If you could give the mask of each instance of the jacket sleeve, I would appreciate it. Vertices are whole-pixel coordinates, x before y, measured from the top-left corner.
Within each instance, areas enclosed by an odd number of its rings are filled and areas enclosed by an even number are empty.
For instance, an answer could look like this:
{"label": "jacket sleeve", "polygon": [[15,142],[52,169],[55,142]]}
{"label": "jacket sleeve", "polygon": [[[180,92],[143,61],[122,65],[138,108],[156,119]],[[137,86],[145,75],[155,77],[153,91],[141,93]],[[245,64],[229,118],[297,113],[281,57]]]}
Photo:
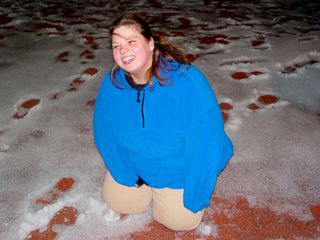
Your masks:
{"label": "jacket sleeve", "polygon": [[186,176],[184,192],[184,206],[194,213],[201,210],[210,204],[210,198],[214,189],[218,175],[225,167],[233,153],[233,145],[224,131],[224,126],[220,110],[216,109],[207,109],[197,117],[187,133],[186,140],[186,157],[185,172]]}
{"label": "jacket sleeve", "polygon": [[100,90],[96,99],[94,112],[93,117],[93,125],[94,141],[97,148],[100,154],[112,176],[117,182],[127,186],[134,186],[138,178],[135,172],[125,151],[118,146],[114,139],[112,127],[109,121],[106,119],[105,106],[108,102],[106,90],[106,84],[102,83]]}

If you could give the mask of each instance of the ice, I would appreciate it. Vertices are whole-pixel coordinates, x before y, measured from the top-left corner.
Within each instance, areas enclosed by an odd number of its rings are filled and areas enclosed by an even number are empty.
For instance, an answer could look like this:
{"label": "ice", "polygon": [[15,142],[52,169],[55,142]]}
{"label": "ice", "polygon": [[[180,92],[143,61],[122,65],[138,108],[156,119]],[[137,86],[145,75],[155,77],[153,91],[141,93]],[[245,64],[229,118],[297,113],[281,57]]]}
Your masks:
{"label": "ice", "polygon": [[36,212],[25,210],[26,212],[23,222],[21,224],[19,232],[19,237],[22,238],[26,236],[33,230],[39,228],[43,228],[47,225],[54,215],[57,212],[65,206],[65,205],[70,206],[76,202],[81,196],[77,195],[75,196],[69,196],[55,203],[48,206],[46,206]]}
{"label": "ice", "polygon": [[209,224],[200,223],[200,224],[197,230],[198,230],[198,233],[199,231],[201,235],[206,236],[218,237],[219,236],[218,234],[218,230],[215,225]]}

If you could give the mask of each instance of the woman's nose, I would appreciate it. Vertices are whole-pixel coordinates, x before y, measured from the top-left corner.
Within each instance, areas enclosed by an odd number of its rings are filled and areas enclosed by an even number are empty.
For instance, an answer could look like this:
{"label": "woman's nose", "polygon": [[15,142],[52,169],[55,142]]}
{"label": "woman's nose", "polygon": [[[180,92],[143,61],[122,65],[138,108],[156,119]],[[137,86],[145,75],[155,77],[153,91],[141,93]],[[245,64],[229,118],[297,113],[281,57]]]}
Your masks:
{"label": "woman's nose", "polygon": [[121,46],[120,51],[121,54],[124,53],[128,51],[128,47],[126,45],[122,45],[124,46]]}

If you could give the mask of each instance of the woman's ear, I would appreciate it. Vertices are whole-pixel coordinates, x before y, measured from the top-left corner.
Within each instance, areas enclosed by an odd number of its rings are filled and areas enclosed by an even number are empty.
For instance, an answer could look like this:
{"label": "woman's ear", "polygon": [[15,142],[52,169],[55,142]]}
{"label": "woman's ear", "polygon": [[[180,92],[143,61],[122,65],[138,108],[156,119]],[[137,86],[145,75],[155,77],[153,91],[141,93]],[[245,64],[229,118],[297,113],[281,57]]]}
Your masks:
{"label": "woman's ear", "polygon": [[150,50],[151,51],[153,51],[155,46],[154,43],[154,41],[152,37],[149,42]]}

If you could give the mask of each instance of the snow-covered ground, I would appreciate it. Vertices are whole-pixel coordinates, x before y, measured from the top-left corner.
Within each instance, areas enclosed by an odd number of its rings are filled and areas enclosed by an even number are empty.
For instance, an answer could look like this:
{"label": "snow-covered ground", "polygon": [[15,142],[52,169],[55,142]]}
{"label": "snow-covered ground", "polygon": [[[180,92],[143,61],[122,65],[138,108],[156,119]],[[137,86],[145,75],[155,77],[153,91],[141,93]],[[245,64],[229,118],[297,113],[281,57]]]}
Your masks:
{"label": "snow-covered ground", "polygon": [[[255,2],[211,1],[108,1],[24,1],[3,0],[0,4],[0,218],[0,239],[24,239],[32,230],[45,228],[56,212],[66,206],[72,206],[78,210],[77,222],[71,226],[55,226],[59,239],[102,239],[107,236],[113,239],[125,234],[143,229],[151,220],[151,210],[144,214],[132,216],[123,219],[106,207],[101,198],[101,187],[106,169],[93,143],[91,122],[94,100],[105,71],[112,66],[112,57],[107,36],[108,24],[124,10],[141,12],[159,34],[164,34],[184,47],[195,65],[200,68],[210,81],[220,103],[228,106],[223,110],[226,121],[225,127],[235,146],[235,153],[228,166],[220,176],[214,195],[226,198],[245,197],[251,206],[265,206],[278,213],[287,213],[305,222],[313,218],[308,206],[320,204],[320,19],[319,3],[286,2],[267,0]],[[75,181],[69,191],[57,191],[58,196],[55,200],[50,191],[61,178],[71,178]],[[218,237],[217,226],[203,223],[199,228],[200,235]],[[49,204],[39,204],[39,197],[54,200]]]}

